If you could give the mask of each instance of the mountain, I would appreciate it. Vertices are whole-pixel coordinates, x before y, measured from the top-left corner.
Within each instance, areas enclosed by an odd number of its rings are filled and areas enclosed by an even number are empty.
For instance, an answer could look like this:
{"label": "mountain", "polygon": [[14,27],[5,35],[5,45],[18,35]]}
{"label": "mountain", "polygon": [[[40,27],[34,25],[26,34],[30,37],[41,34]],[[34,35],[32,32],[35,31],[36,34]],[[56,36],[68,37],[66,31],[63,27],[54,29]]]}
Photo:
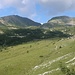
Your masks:
{"label": "mountain", "polygon": [[58,17],[54,17],[50,19],[47,23],[43,24],[43,27],[54,27],[56,24],[56,26],[63,25],[75,25],[75,18],[74,17],[64,16],[56,16]]}
{"label": "mountain", "polygon": [[1,17],[0,20],[0,25],[3,25],[9,27],[15,26],[14,27],[20,26],[22,27],[31,26],[40,26],[41,24],[33,21],[27,18],[16,15],[11,15],[9,16]]}
{"label": "mountain", "polygon": [[75,25],[75,18],[66,16],[56,16],[58,17],[54,17],[47,22],[50,23],[54,23],[66,25],[66,24],[69,25]]}

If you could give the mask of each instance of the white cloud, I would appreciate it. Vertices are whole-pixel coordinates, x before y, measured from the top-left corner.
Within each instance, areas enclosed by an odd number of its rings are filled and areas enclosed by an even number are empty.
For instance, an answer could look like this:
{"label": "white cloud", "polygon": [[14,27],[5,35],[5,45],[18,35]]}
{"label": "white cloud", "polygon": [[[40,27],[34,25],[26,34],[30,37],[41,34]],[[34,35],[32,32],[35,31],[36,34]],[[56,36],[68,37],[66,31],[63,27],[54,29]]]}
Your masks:
{"label": "white cloud", "polygon": [[[58,13],[62,13],[68,10],[71,10],[74,7],[75,8],[74,6],[75,6],[75,1],[74,0],[39,0],[40,5],[45,9],[43,11],[45,10],[45,11],[47,11],[47,14],[58,14]],[[73,5],[74,5],[74,6]]]}
{"label": "white cloud", "polygon": [[43,13],[46,15],[56,15],[60,13],[64,13],[65,11],[74,10],[75,10],[75,0],[0,0],[0,9],[3,9],[9,7],[13,7],[17,9],[19,13],[24,14],[26,15],[24,16],[33,17],[37,16],[38,13],[36,12],[38,11],[40,11],[36,9],[37,5],[38,4],[39,4],[41,8],[39,9],[43,12],[39,12],[40,13],[44,14]]}
{"label": "white cloud", "polygon": [[30,16],[34,14],[35,12],[35,5],[36,7],[35,2],[37,1],[33,0],[32,1],[30,0],[0,0],[0,9],[4,9],[9,7],[13,7],[16,8],[17,11],[22,14],[25,14],[26,16]]}

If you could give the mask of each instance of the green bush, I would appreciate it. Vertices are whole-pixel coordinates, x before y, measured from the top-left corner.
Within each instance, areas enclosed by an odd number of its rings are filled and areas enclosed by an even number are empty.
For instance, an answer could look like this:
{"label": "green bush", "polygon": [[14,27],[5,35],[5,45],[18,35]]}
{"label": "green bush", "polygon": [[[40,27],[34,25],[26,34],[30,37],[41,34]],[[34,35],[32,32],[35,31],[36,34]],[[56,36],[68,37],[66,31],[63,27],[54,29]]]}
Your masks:
{"label": "green bush", "polygon": [[60,68],[63,74],[68,75],[75,75],[75,70],[73,69],[68,68],[65,64],[60,63]]}

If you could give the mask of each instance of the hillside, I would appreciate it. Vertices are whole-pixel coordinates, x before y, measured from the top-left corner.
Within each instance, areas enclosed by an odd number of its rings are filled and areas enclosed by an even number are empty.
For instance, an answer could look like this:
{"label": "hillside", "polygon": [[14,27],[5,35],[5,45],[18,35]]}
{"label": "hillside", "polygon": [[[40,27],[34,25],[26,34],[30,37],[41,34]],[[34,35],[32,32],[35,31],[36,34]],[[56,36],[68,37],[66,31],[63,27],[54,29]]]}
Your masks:
{"label": "hillside", "polygon": [[65,25],[75,25],[75,18],[66,16],[56,16],[58,17],[54,17],[47,22],[50,23],[55,23]]}
{"label": "hillside", "polygon": [[11,15],[9,16],[1,17],[0,20],[0,25],[1,25],[5,26],[9,28],[16,29],[17,27],[21,27],[34,26],[40,26],[41,24],[33,21],[27,18],[18,16],[19,15]]}
{"label": "hillside", "polygon": [[54,17],[49,20],[48,21],[48,22],[43,24],[41,27],[46,28],[61,27],[66,26],[75,26],[75,18],[74,17],[62,16],[56,16],[58,17]]}
{"label": "hillside", "polygon": [[0,74],[3,75],[64,75],[60,70],[60,68],[59,63],[62,62],[66,64],[68,66],[70,67],[68,68],[75,68],[74,65],[75,67],[75,38],[73,37],[72,37],[68,39],[64,38],[60,39],[59,38],[55,39],[51,39],[45,40],[35,41],[19,45],[15,46],[11,46],[7,48],[1,52],[0,53]]}

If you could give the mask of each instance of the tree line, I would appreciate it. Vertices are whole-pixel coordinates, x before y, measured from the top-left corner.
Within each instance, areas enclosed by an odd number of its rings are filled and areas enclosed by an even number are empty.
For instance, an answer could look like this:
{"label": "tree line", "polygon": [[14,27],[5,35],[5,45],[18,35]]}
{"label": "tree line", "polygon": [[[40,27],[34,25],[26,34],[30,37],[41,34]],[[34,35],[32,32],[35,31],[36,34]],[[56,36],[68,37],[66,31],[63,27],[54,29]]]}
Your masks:
{"label": "tree line", "polygon": [[45,39],[59,37],[68,37],[69,35],[68,34],[64,34],[63,32],[58,31],[54,31],[46,30],[38,28],[39,29],[22,29],[8,30],[4,31],[4,34],[0,34],[0,46],[6,46],[4,45],[8,46],[20,44],[26,42],[27,42],[38,39]]}

